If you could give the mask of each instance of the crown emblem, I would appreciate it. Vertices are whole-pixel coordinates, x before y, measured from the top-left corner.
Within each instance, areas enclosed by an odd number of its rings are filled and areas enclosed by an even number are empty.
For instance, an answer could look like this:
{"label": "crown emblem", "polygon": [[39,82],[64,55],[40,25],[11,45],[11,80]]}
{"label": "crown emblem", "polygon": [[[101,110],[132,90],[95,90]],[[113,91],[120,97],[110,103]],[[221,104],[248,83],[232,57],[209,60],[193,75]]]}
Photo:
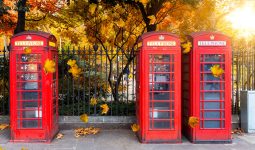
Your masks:
{"label": "crown emblem", "polygon": [[31,40],[32,38],[29,34],[26,38],[27,40]]}
{"label": "crown emblem", "polygon": [[214,40],[215,36],[214,38],[214,35],[211,35],[210,38],[212,40]]}
{"label": "crown emblem", "polygon": [[159,38],[159,40],[164,40],[166,38],[162,35],[160,35]]}

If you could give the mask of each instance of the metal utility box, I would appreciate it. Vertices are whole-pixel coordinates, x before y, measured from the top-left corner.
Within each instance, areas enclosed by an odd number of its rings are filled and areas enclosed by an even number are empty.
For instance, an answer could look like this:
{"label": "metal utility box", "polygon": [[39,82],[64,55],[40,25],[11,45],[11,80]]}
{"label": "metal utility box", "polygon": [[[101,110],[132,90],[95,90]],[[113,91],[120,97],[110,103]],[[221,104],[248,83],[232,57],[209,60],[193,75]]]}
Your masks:
{"label": "metal utility box", "polygon": [[[224,142],[228,143],[231,142],[231,64],[231,40],[226,36],[217,32],[200,32],[189,35],[188,39],[192,44],[192,48],[190,52],[182,55],[182,98],[183,132],[191,141],[195,143],[218,142]],[[212,74],[211,69],[214,66],[220,66],[224,71],[224,73],[218,77]],[[195,117],[199,119],[199,124],[193,128],[188,125],[189,117]]]}
{"label": "metal utility box", "polygon": [[245,132],[250,133],[255,133],[255,91],[241,91],[241,99],[240,103],[241,117],[241,128],[244,129]]}
{"label": "metal utility box", "polygon": [[142,35],[139,42],[140,47],[137,55],[136,82],[136,88],[137,100],[136,102],[137,120],[140,127],[138,134],[140,141],[144,143],[172,143],[181,142],[181,51],[179,38],[175,35],[165,32],[149,32]]}
{"label": "metal utility box", "polygon": [[[56,38],[52,35],[47,33],[41,32],[26,31],[15,35],[11,38],[10,59],[10,110],[11,142],[50,142],[58,131],[58,73],[57,69],[58,55],[56,44]],[[44,64],[48,58],[56,63],[56,71],[53,73],[47,73],[44,69]]]}

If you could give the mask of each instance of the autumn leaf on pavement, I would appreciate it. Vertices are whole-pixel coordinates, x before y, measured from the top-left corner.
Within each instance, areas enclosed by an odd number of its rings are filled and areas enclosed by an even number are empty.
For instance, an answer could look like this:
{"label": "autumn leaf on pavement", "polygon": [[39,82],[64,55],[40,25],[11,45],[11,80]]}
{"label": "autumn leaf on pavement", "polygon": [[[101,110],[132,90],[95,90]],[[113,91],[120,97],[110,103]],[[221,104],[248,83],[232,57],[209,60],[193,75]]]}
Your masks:
{"label": "autumn leaf on pavement", "polygon": [[89,118],[87,114],[83,114],[80,116],[80,120],[84,122],[85,123],[87,123]]}
{"label": "autumn leaf on pavement", "polygon": [[109,108],[107,104],[103,104],[99,106],[102,108],[101,114],[107,114],[107,113],[109,110]]}
{"label": "autumn leaf on pavement", "polygon": [[7,124],[0,124],[0,130],[3,130],[7,128],[8,127],[10,126]]}
{"label": "autumn leaf on pavement", "polygon": [[56,139],[61,139],[65,136],[61,133],[58,133],[56,136]]}
{"label": "autumn leaf on pavement", "polygon": [[148,24],[152,25],[150,24],[155,24],[156,20],[156,17],[153,15],[146,17],[150,19],[150,23]]}
{"label": "autumn leaf on pavement", "polygon": [[199,123],[199,118],[192,116],[193,117],[189,117],[188,123],[191,128],[192,128],[196,127]]}
{"label": "autumn leaf on pavement", "polygon": [[224,70],[219,66],[221,65],[213,65],[210,69],[212,73],[213,76],[216,77],[220,77],[224,72]]}
{"label": "autumn leaf on pavement", "polygon": [[54,73],[56,70],[56,65],[55,61],[48,59],[45,61],[44,68],[45,72],[48,73]]}
{"label": "autumn leaf on pavement", "polygon": [[28,148],[26,148],[22,147],[21,150],[28,150]]}
{"label": "autumn leaf on pavement", "polygon": [[187,41],[189,42],[184,43],[181,45],[184,50],[183,49],[183,54],[186,54],[190,52],[191,50],[192,45],[191,42]]}
{"label": "autumn leaf on pavement", "polygon": [[131,128],[133,132],[138,132],[140,130],[140,126],[137,124],[133,124],[132,123]]}
{"label": "autumn leaf on pavement", "polygon": [[100,129],[101,128],[88,127],[86,128],[76,128],[74,131],[74,136],[77,138],[81,136],[89,135],[93,134],[94,135],[98,133],[99,133]]}
{"label": "autumn leaf on pavement", "polygon": [[93,3],[89,5],[89,12],[93,15],[95,12],[97,6],[98,5]]}

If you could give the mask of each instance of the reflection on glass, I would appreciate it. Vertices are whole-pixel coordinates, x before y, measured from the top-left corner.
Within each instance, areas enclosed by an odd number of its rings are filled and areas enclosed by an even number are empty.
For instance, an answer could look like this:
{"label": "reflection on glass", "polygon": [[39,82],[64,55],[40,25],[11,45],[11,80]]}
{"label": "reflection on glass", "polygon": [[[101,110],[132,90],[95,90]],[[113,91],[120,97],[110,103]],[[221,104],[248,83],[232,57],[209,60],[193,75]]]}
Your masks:
{"label": "reflection on glass", "polygon": [[154,91],[168,91],[169,89],[169,84],[167,83],[155,83],[154,86]]}
{"label": "reflection on glass", "polygon": [[[220,109],[220,102],[204,102],[204,109]],[[201,105],[201,107],[202,107],[202,106]]]}
{"label": "reflection on glass", "polygon": [[[150,62],[170,62],[170,55],[154,55],[154,57],[155,58],[150,60]],[[151,57],[152,58],[153,58],[153,56]]]}
{"label": "reflection on glass", "polygon": [[40,62],[41,58],[41,54],[23,54],[19,55],[19,53],[16,58],[17,58],[17,62]]}
{"label": "reflection on glass", "polygon": [[38,68],[37,64],[17,64],[17,71],[30,72],[40,71]]}
{"label": "reflection on glass", "polygon": [[18,120],[18,128],[39,128],[37,127],[41,128],[42,126],[42,121],[40,120]]}
{"label": "reflection on glass", "polygon": [[20,90],[36,90],[41,89],[41,83],[39,82],[40,83],[36,82],[18,82],[17,85],[17,89]]}
{"label": "reflection on glass", "polygon": [[224,62],[225,61],[224,56],[225,55],[219,54],[205,54],[201,56],[200,59],[201,62]]}
{"label": "reflection on glass", "polygon": [[[26,100],[37,100],[38,98],[38,92],[22,92],[22,94],[23,98],[21,99]],[[21,93],[21,92],[20,91],[20,93]]]}
{"label": "reflection on glass", "polygon": [[[150,104],[150,108],[154,108],[158,110],[170,110],[170,103],[168,102],[155,102]],[[154,107],[151,105],[154,104]]]}
{"label": "reflection on glass", "polygon": [[35,73],[25,73],[23,74],[17,74],[17,80],[27,80],[25,81],[30,80],[41,80],[41,74]]}
{"label": "reflection on glass", "polygon": [[164,82],[173,81],[174,79],[174,74],[154,74],[154,82]]}
{"label": "reflection on glass", "polygon": [[150,72],[170,72],[170,64],[153,64],[155,65],[150,65]]}
{"label": "reflection on glass", "polygon": [[152,112],[150,112],[150,118],[159,119],[170,119],[170,112],[158,112],[157,109],[153,109],[155,110]]}
{"label": "reflection on glass", "polygon": [[208,119],[219,118],[220,118],[220,112],[218,111],[207,111],[209,112],[204,112],[204,118]]}

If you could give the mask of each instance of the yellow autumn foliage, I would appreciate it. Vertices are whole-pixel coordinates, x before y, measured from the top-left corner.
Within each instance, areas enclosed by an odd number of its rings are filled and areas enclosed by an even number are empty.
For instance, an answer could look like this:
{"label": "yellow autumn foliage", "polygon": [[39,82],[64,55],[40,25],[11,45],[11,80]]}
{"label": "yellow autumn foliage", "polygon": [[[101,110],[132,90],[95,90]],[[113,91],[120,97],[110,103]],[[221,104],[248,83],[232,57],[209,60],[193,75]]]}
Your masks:
{"label": "yellow autumn foliage", "polygon": [[193,117],[189,117],[188,124],[191,128],[192,128],[196,127],[199,123],[199,118],[192,116]]}
{"label": "yellow autumn foliage", "polygon": [[100,104],[101,110],[102,108],[101,114],[107,114],[107,113],[109,110],[109,108],[107,104],[102,104],[101,106]]}
{"label": "yellow autumn foliage", "polygon": [[55,61],[48,59],[47,59],[44,64],[44,69],[46,73],[54,73],[56,70],[56,65]]}
{"label": "yellow autumn foliage", "polygon": [[132,123],[131,128],[133,132],[138,132],[140,130],[140,126],[137,124],[133,124]]}
{"label": "yellow autumn foliage", "polygon": [[120,27],[124,27],[125,26],[125,22],[121,19],[117,22],[117,26]]}
{"label": "yellow autumn foliage", "polygon": [[219,66],[221,65],[214,65],[209,69],[211,69],[212,75],[215,77],[220,77],[224,72],[224,70]]}
{"label": "yellow autumn foliage", "polygon": [[98,98],[92,97],[90,100],[90,105],[95,106],[96,105],[98,100],[96,99]]}
{"label": "yellow autumn foliage", "polygon": [[93,3],[89,5],[89,12],[93,15],[95,12],[97,6],[98,5]]}
{"label": "yellow autumn foliage", "polygon": [[87,128],[78,128],[74,130],[75,134],[74,136],[77,138],[81,136],[89,135],[93,134],[94,135],[98,133],[99,133],[100,129],[100,128],[89,127]]}
{"label": "yellow autumn foliage", "polygon": [[87,123],[89,118],[87,114],[83,114],[80,116],[80,120],[84,122],[85,123]]}
{"label": "yellow autumn foliage", "polygon": [[28,47],[25,47],[24,52],[26,54],[30,54],[32,51],[32,49]]}
{"label": "yellow autumn foliage", "polygon": [[186,43],[181,44],[181,45],[184,50],[183,49],[183,54],[186,54],[190,52],[191,50],[192,45],[191,42],[187,41]]}

